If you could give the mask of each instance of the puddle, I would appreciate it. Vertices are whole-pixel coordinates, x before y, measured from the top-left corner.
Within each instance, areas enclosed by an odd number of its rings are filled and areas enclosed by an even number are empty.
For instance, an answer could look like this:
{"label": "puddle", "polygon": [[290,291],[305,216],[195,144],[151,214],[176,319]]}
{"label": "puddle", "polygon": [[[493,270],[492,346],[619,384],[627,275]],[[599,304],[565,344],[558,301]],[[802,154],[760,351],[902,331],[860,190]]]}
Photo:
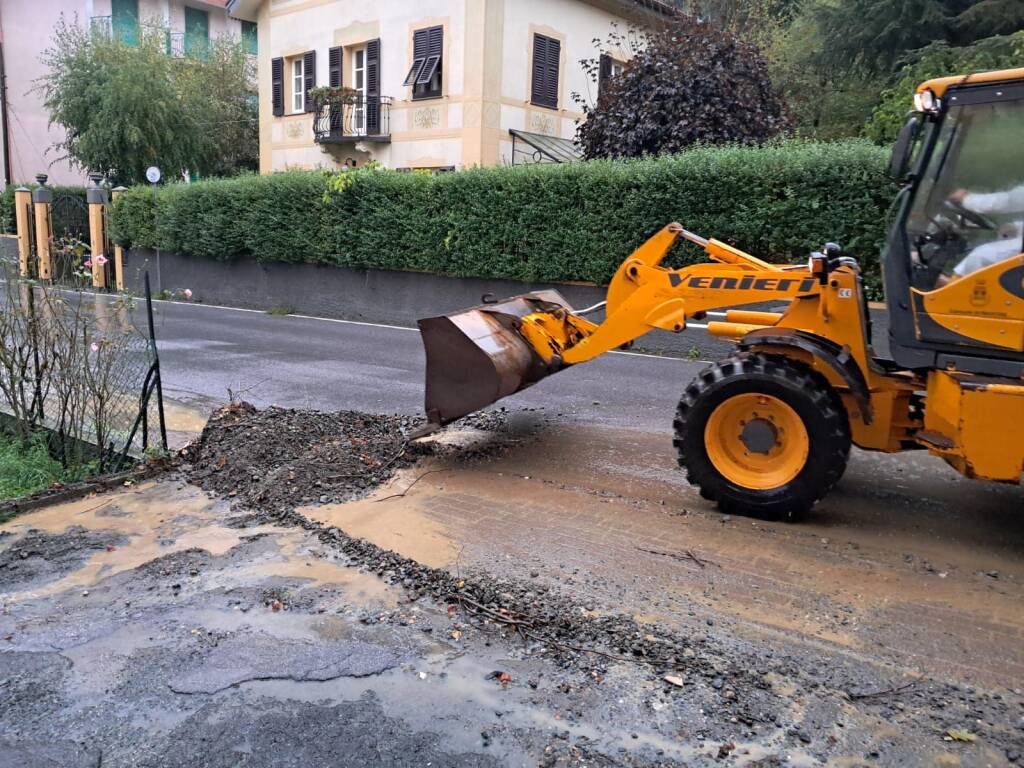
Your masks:
{"label": "puddle", "polygon": [[[456,562],[460,549],[444,525],[428,514],[418,501],[424,495],[428,498],[444,485],[448,472],[424,476],[432,468],[419,467],[399,472],[388,486],[377,491],[372,498],[349,503],[304,507],[297,510],[304,516],[329,526],[336,526],[352,537],[363,538],[382,548],[390,550],[434,568],[447,568]],[[386,499],[386,497],[401,493],[413,483],[417,482],[406,497]]]}

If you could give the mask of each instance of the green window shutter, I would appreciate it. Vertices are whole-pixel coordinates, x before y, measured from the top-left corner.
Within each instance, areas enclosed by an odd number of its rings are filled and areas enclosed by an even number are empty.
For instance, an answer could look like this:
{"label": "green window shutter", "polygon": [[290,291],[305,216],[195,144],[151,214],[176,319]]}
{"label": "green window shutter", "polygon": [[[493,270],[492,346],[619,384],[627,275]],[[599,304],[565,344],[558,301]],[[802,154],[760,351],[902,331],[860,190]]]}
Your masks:
{"label": "green window shutter", "polygon": [[241,30],[242,40],[248,53],[252,55],[258,55],[258,50],[257,27],[256,23],[242,20],[241,25]]}
{"label": "green window shutter", "polygon": [[139,23],[138,0],[112,0],[111,7],[111,16],[112,32],[114,39],[130,45],[137,45],[139,37]]}
{"label": "green window shutter", "polygon": [[209,15],[206,11],[185,6],[185,52],[188,57],[203,59],[207,58],[209,51]]}

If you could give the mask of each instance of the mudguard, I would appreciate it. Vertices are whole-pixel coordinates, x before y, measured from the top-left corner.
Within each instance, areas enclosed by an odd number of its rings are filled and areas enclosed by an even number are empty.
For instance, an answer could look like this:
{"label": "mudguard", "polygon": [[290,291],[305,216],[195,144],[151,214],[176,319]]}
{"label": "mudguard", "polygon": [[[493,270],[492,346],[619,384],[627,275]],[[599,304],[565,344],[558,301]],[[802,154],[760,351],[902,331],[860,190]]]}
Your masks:
{"label": "mudguard", "polygon": [[826,338],[799,329],[783,328],[765,328],[749,332],[739,343],[739,347],[744,350],[754,350],[759,347],[770,346],[792,347],[808,353],[825,364],[841,377],[857,402],[864,423],[870,425],[874,418],[870,392],[863,372],[851,353],[849,347],[841,346]]}

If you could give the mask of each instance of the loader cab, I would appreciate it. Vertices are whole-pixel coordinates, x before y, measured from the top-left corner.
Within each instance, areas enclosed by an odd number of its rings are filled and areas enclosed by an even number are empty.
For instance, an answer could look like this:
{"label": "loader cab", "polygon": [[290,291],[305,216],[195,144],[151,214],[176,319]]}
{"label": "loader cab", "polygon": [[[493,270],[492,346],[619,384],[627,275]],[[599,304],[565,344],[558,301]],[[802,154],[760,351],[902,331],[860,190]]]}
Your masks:
{"label": "loader cab", "polygon": [[883,270],[890,317],[890,351],[897,365],[911,369],[953,368],[960,371],[1014,378],[1024,377],[1024,70],[948,79],[925,84],[919,91],[914,109],[894,149],[889,171],[904,183],[898,202],[898,212],[883,259]]}

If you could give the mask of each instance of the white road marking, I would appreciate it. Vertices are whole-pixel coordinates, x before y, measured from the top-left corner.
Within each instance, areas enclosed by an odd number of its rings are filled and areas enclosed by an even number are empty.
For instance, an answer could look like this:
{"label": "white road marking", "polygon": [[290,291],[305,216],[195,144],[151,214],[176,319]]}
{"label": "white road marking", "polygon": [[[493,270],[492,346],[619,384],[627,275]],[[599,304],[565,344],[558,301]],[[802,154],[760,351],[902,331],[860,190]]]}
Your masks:
{"label": "white road marking", "polygon": [[[418,328],[360,321],[355,321],[298,314],[288,314],[283,316],[330,323],[386,329],[411,332],[419,332]],[[196,302],[186,302],[153,298],[153,304],[169,304],[181,307],[207,308],[227,311],[268,315],[267,311],[263,310],[208,304]],[[614,350],[608,354],[693,363],[711,363],[703,359],[694,360],[668,355],[660,355],[619,350]],[[116,299],[119,295],[113,294],[90,294],[107,299]],[[687,328],[707,329],[707,325],[688,323]],[[63,292],[72,293],[80,293],[71,289],[59,289]],[[142,297],[133,297],[141,301]]]}

